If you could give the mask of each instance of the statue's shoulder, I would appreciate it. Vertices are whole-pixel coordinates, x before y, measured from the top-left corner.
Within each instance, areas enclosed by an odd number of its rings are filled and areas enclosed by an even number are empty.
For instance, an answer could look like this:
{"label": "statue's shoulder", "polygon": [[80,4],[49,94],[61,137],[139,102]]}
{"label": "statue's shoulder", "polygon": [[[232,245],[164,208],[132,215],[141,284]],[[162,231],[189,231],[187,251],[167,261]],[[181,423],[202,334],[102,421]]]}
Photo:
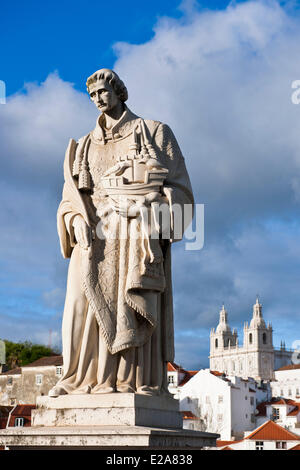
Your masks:
{"label": "statue's shoulder", "polygon": [[144,121],[151,135],[157,137],[162,136],[160,137],[168,138],[172,138],[175,136],[174,135],[169,125],[163,122],[155,120],[150,120],[144,119]]}
{"label": "statue's shoulder", "polygon": [[154,134],[162,123],[160,121],[147,119],[143,119],[148,129],[151,134]]}

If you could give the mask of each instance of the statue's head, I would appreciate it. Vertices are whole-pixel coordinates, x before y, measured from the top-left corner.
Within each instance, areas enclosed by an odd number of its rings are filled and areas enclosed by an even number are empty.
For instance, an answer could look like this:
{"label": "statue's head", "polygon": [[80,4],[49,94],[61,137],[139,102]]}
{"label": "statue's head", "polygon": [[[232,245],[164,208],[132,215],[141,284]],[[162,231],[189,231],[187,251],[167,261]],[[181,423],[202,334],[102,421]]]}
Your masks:
{"label": "statue's head", "polygon": [[127,88],[117,74],[112,70],[103,68],[97,71],[88,78],[86,83],[88,92],[92,100],[100,111],[104,112],[108,112],[120,103],[124,103],[128,98]]}

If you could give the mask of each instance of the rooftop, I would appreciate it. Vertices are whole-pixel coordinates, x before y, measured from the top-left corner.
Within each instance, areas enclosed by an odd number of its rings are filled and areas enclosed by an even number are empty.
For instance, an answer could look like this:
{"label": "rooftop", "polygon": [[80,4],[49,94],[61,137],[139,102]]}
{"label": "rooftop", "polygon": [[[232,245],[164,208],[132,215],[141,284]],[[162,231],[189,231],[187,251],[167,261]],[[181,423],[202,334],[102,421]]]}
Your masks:
{"label": "rooftop", "polygon": [[181,411],[181,412],[183,419],[190,419],[199,420],[199,419],[195,414],[190,411]]}
{"label": "rooftop", "polygon": [[21,374],[21,369],[22,368],[18,367],[16,368],[15,368],[5,372],[2,372],[0,375],[17,375]]}
{"label": "rooftop", "polygon": [[300,364],[291,364],[284,366],[278,369],[277,371],[292,370],[296,369],[300,369]]}
{"label": "rooftop", "polygon": [[246,437],[245,440],[249,440],[270,441],[276,440],[285,441],[300,441],[300,436],[293,433],[285,429],[272,421],[267,421],[262,425]]}
{"label": "rooftop", "polygon": [[43,357],[25,366],[23,366],[24,368],[31,367],[51,366],[59,366],[63,365],[63,357],[60,355],[57,355],[53,356],[49,356]]}

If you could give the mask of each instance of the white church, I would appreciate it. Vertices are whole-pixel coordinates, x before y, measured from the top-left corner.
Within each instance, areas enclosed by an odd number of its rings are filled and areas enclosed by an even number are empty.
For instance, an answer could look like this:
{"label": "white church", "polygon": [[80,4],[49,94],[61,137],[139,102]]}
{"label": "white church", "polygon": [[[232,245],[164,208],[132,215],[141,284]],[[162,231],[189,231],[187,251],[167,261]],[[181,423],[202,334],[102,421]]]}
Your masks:
{"label": "white church", "polygon": [[282,343],[280,350],[273,347],[273,330],[271,324],[266,325],[262,315],[262,306],[257,299],[253,307],[253,315],[249,325],[245,322],[244,331],[243,346],[239,346],[237,331],[231,329],[228,323],[228,316],[223,304],[221,311],[219,323],[216,329],[212,329],[210,335],[210,370],[222,372],[226,374],[246,378],[251,377],[257,380],[265,380],[269,381],[274,379],[274,371],[286,365],[291,364],[291,360],[293,351],[287,350]]}

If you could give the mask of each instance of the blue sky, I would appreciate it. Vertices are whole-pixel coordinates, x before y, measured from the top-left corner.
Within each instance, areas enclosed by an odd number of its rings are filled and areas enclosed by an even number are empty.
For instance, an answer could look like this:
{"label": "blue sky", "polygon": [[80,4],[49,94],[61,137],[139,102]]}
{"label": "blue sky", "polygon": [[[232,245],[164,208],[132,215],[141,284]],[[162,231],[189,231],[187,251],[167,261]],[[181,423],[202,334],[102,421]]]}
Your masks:
{"label": "blue sky", "polygon": [[184,251],[184,243],[174,246],[173,276],[176,335],[176,360],[188,369],[207,365],[209,330],[217,324],[219,310],[223,301],[227,307],[231,326],[238,328],[250,319],[257,292],[261,298],[265,318],[273,323],[275,346],[284,338],[288,346],[299,338],[300,230],[299,214],[300,194],[300,107],[291,103],[291,81],[299,79],[300,52],[298,47],[300,36],[299,2],[254,1],[236,2],[157,1],[145,2],[63,2],[18,1],[2,5],[0,20],[1,58],[0,79],[5,81],[7,89],[7,105],[0,105],[0,149],[2,168],[0,176],[2,230],[0,234],[0,321],[0,337],[16,340],[25,339],[47,343],[51,328],[53,342],[60,343],[60,328],[68,263],[61,258],[56,231],[56,210],[61,196],[63,156],[69,137],[78,138],[93,128],[97,114],[85,91],[86,77],[100,67],[114,67],[128,86],[129,94],[128,107],[142,116],[167,122],[173,130],[185,156],[197,202],[205,204],[205,247],[200,252]]}

